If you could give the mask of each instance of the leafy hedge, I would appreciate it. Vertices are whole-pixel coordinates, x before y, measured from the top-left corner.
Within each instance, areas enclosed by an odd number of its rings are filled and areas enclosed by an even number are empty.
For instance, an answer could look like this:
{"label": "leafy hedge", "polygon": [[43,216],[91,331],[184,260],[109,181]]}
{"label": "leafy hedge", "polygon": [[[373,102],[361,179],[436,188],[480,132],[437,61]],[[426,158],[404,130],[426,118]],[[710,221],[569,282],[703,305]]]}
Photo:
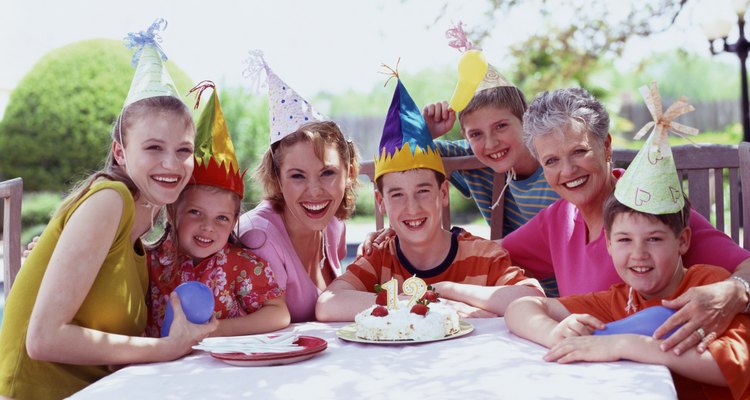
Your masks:
{"label": "leafy hedge", "polygon": [[251,209],[262,200],[262,188],[251,179],[252,174],[269,145],[269,116],[267,96],[263,93],[258,94],[241,86],[223,86],[217,82],[221,104],[237,155],[241,170],[248,169],[245,178],[245,197],[243,202],[245,210]]}
{"label": "leafy hedge", "polygon": [[[52,51],[43,57],[27,74],[11,94],[3,119],[0,123],[0,178],[24,177],[24,191],[50,190],[60,191],[68,188],[78,180],[101,165],[109,148],[111,126],[124,103],[134,71],[130,64],[131,54],[120,41],[100,39],[78,42]],[[186,75],[169,61],[168,68],[180,92],[187,93],[192,82]]]}

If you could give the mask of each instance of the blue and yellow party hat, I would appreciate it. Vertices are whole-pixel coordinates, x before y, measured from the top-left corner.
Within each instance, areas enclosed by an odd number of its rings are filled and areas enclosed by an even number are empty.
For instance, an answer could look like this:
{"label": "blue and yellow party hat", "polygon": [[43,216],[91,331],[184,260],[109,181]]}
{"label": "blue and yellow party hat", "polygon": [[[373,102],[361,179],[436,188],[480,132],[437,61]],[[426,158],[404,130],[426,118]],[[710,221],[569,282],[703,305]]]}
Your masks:
{"label": "blue and yellow party hat", "polygon": [[375,180],[387,173],[404,171],[421,168],[431,169],[445,175],[443,163],[420,111],[399,78],[397,71],[391,70],[393,75],[397,80],[397,84],[387,116],[379,148],[379,154],[375,160]]}

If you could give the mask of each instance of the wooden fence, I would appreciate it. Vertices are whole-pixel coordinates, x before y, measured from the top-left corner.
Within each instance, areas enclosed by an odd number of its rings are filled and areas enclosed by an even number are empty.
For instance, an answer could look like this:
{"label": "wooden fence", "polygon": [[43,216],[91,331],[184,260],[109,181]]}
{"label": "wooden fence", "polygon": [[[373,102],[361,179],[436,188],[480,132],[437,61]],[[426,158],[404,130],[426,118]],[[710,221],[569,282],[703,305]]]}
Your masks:
{"label": "wooden fence", "polygon": [[[717,131],[723,131],[727,126],[740,121],[740,107],[739,100],[722,100],[720,101],[689,101],[689,103],[695,107],[695,111],[683,115],[678,118],[678,122],[688,126],[697,128],[700,132]],[[621,108],[619,115],[633,122],[635,129],[634,133],[652,119],[646,106],[642,103],[625,103]],[[663,104],[665,109],[675,101],[674,99],[663,99]],[[633,136],[625,133],[626,137]]]}

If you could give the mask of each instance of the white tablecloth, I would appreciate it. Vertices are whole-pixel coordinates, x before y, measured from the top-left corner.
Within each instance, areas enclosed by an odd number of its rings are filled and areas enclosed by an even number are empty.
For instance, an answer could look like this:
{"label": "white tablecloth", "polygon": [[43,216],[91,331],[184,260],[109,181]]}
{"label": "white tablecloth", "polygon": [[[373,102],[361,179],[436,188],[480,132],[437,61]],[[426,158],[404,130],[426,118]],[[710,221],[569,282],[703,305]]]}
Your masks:
{"label": "white tablecloth", "polygon": [[347,324],[310,323],[293,325],[284,331],[294,330],[301,334],[324,338],[328,343],[328,349],[311,359],[294,364],[265,367],[241,367],[231,366],[213,358],[208,353],[198,352],[173,362],[131,366],[118,371],[74,395],[73,399],[231,399],[242,398],[265,399],[405,399],[418,400],[451,399],[586,399],[604,400],[625,399],[675,399],[676,395],[669,372],[665,367],[623,361],[614,363],[583,363],[560,365],[541,360],[547,349],[509,334],[503,318],[469,319],[475,330],[466,336],[439,342],[408,345],[377,345],[346,342],[336,337],[335,330]]}

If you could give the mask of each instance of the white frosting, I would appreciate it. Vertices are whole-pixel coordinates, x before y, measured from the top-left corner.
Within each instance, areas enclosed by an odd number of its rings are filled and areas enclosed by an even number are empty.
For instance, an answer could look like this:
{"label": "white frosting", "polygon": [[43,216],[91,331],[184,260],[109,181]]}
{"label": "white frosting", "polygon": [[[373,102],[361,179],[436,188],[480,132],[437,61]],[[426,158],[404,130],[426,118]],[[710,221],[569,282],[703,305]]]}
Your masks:
{"label": "white frosting", "polygon": [[357,337],[369,340],[429,340],[440,339],[459,331],[459,319],[457,313],[452,308],[436,303],[429,304],[429,310],[425,316],[411,313],[405,301],[399,301],[397,310],[388,310],[389,314],[383,317],[377,317],[371,315],[375,305],[361,312],[355,316],[356,330]]}

